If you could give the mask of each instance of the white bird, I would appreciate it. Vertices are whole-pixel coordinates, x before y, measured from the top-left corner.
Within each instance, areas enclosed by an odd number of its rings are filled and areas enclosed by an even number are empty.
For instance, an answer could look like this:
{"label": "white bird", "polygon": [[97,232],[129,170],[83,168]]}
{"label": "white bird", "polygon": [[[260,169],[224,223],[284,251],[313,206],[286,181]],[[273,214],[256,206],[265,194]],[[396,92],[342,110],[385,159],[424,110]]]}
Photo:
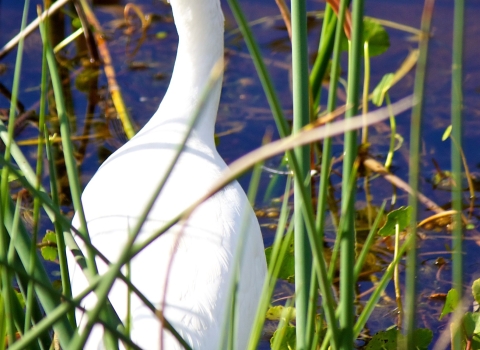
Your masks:
{"label": "white bird", "polygon": [[[156,306],[193,349],[218,349],[225,326],[235,252],[242,228],[246,230],[246,238],[239,276],[236,349],[242,350],[246,348],[266,273],[266,265],[263,242],[258,222],[244,192],[238,183],[234,182],[199,206],[188,220],[186,227],[175,226],[137,255],[131,262],[131,282]],[[113,263],[124,248],[129,230],[133,228],[168,166],[187,128],[187,122],[198,105],[212,69],[218,61],[223,60],[224,19],[219,0],[170,0],[179,37],[178,50],[170,85],[156,113],[137,135],[107,159],[85,188],[82,197],[89,233],[94,246]],[[148,217],[136,242],[143,240],[206,193],[227,166],[216,150],[214,142],[214,128],[221,90],[220,81],[214,87],[181,155]],[[143,349],[178,349],[182,348],[167,330],[163,330],[158,318],[135,296],[131,296],[131,339]],[[127,287],[122,281],[116,281],[108,297],[122,321],[127,321]],[[89,285],[72,255],[68,256],[73,295],[77,295]],[[97,324],[88,338],[86,349],[103,349],[103,328]],[[92,292],[82,302],[87,310],[95,306],[96,296]],[[87,315],[77,311],[80,332]],[[106,271],[107,266],[97,259],[100,275]],[[77,215],[72,224],[78,228],[80,224]],[[85,253],[85,247],[77,237],[79,244]]]}

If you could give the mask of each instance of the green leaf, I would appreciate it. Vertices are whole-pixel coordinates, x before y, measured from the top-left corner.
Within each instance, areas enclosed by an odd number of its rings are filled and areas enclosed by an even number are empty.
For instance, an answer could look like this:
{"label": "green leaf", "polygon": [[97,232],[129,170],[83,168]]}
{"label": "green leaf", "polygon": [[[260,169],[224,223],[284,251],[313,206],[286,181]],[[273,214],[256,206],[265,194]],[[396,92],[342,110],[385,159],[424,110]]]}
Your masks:
{"label": "green leaf", "polygon": [[463,320],[463,326],[465,333],[465,334],[468,339],[472,339],[475,334],[479,334],[480,332],[480,313],[475,312],[475,313],[468,312],[464,315]]}
{"label": "green leaf", "polygon": [[[294,283],[295,269],[294,247],[293,244],[293,234],[292,239],[289,247],[285,255],[280,268],[278,276],[279,279],[287,280],[290,283]],[[268,265],[270,264],[272,249],[271,247],[265,249],[265,253]]]}
{"label": "green leaf", "polygon": [[[389,350],[406,349],[406,337],[396,328],[391,328],[391,329],[377,333],[368,344],[366,348],[368,350]],[[416,329],[413,336],[415,349],[420,350],[427,350],[429,345],[433,338],[433,332],[428,329]]]}
{"label": "green leaf", "polygon": [[22,293],[16,290],[15,289],[15,293],[18,300],[22,309],[25,308],[25,300]]}
{"label": "green leaf", "polygon": [[480,279],[478,279],[474,281],[472,285],[472,294],[476,302],[480,304]]}
{"label": "green leaf", "polygon": [[452,125],[449,125],[446,129],[443,135],[442,136],[442,141],[444,141],[449,138],[452,130]]}
{"label": "green leaf", "polygon": [[414,337],[413,335],[414,341],[415,348],[420,350],[427,349],[433,339],[433,333],[430,329],[426,329],[420,328],[422,329],[416,329],[414,332]]}
{"label": "green leaf", "polygon": [[267,311],[266,315],[266,319],[275,321],[284,318],[284,319],[293,320],[296,318],[296,309],[293,307],[285,307],[281,305],[276,305],[278,306],[271,306]]}
{"label": "green leaf", "polygon": [[392,80],[393,82],[394,74],[392,73],[388,73],[383,76],[381,80],[378,84],[373,91],[372,96],[372,102],[377,106],[381,106],[383,103],[383,99],[384,101],[385,94],[389,89],[391,86]]}
{"label": "green leaf", "polygon": [[[390,43],[388,34],[385,30],[383,26],[375,20],[365,18],[363,22],[363,33],[362,42],[369,42],[369,53],[370,57],[377,56],[383,53],[390,47]],[[348,42],[346,37],[344,35],[344,40],[342,40],[342,51],[348,51]]]}
{"label": "green leaf", "polygon": [[274,341],[277,337],[281,337],[281,342],[274,348],[280,350],[296,350],[296,330],[295,326],[290,325],[286,325],[286,326],[276,330],[270,340],[271,345],[273,350]]}
{"label": "green leaf", "polygon": [[370,57],[376,56],[381,54],[385,52],[389,48],[390,44],[389,37],[383,26],[375,20],[365,18],[363,24],[363,42],[368,41],[369,45],[369,53]]}
{"label": "green leaf", "polygon": [[386,331],[381,331],[374,335],[373,337],[367,345],[365,350],[396,350],[398,343],[398,336],[401,336],[400,332],[397,329],[393,328]]}
{"label": "green leaf", "polygon": [[[18,175],[12,172],[9,172],[8,175],[8,182],[12,182],[18,179],[20,177],[16,176]],[[23,178],[23,174],[22,171],[17,169],[18,174],[20,174]],[[4,168],[0,168],[1,171]]]}
{"label": "green leaf", "polygon": [[446,315],[454,311],[458,304],[458,292],[454,289],[452,289],[448,292],[445,303],[440,316],[439,319],[440,320]]}
{"label": "green leaf", "polygon": [[379,231],[379,235],[386,237],[386,236],[390,236],[395,234],[395,227],[398,223],[399,226],[399,230],[402,231],[406,229],[410,224],[411,212],[411,208],[403,206],[387,214],[387,221],[384,225]]}
{"label": "green leaf", "polygon": [[53,231],[48,231],[44,237],[43,236],[42,243],[46,245],[41,247],[41,253],[44,259],[50,261],[56,261],[57,257],[57,249],[56,245],[57,241],[56,235]]}

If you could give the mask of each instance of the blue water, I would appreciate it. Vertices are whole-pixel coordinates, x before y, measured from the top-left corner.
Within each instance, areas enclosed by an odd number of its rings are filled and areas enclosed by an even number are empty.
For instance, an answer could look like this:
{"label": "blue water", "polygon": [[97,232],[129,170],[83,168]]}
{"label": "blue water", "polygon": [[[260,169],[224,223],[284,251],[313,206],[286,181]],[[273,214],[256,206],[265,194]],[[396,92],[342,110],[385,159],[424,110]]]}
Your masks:
{"label": "blue water", "polygon": [[[121,1],[121,6],[97,7],[95,12],[106,31],[119,85],[131,114],[138,127],[142,127],[155,111],[166,90],[174,61],[177,35],[170,19],[170,7],[159,1],[143,0],[134,2],[145,12],[160,15],[163,20],[155,21],[149,30],[147,39],[134,57],[129,57],[125,52],[131,52],[140,33],[134,33],[132,43],[128,44],[122,28],[115,29],[115,20],[122,18],[123,5],[128,1]],[[262,138],[267,131],[273,131],[273,138],[277,137],[275,125],[247,49],[240,36],[233,31],[236,25],[227,4],[223,1],[226,19],[226,70],[216,132],[228,134],[220,138],[218,150],[228,163],[261,145]],[[444,171],[450,168],[450,143],[441,141],[442,134],[450,122],[452,3],[446,0],[436,1],[429,51],[425,106],[423,115],[421,191],[439,204],[448,207],[450,199],[449,191],[434,190],[428,180],[434,175],[433,157]],[[291,117],[290,51],[288,38],[281,21],[271,19],[279,13],[273,1],[245,0],[242,5],[249,20],[266,19],[253,27],[287,116]],[[480,16],[480,3],[468,2],[466,13],[464,79],[464,150],[471,172],[479,171],[478,132],[480,125],[480,46],[478,42],[480,27],[477,23]],[[449,255],[445,248],[450,242],[446,232],[426,232],[427,240],[419,248],[421,266],[418,277],[426,284],[420,286],[424,297],[432,292],[446,292],[449,288],[450,273],[447,267],[438,281],[433,259],[441,255],[447,259]],[[38,109],[40,72],[41,42],[38,31],[26,39],[20,91],[20,100],[27,110]],[[419,28],[423,3],[411,0],[368,0],[366,4],[366,15],[398,22]],[[389,28],[391,47],[386,54],[372,59],[372,71],[371,86],[375,85],[385,73],[393,72],[417,44],[411,34]],[[113,132],[112,138],[97,138],[89,141],[81,168],[83,184],[87,183],[107,153],[113,152],[125,139]],[[19,29],[22,4],[16,0],[0,0],[0,46],[4,45]],[[394,173],[404,179],[408,178],[408,150],[410,111],[397,117],[398,129],[405,141],[394,157]],[[469,284],[479,265],[478,232],[468,232],[465,247],[465,279]],[[372,154],[383,160],[388,148],[388,124],[372,127]],[[86,93],[73,89],[72,94],[76,133],[80,135],[85,124]],[[410,72],[390,93],[394,101],[412,93],[415,72]],[[0,83],[11,89],[16,50],[0,60],[6,70],[0,77]],[[374,200],[379,203],[391,194],[391,187],[380,178],[374,181]],[[312,58],[318,44],[321,20],[313,20],[309,29],[310,47]],[[372,330],[386,328],[395,320],[388,313],[369,323]],[[97,123],[92,132],[105,127],[104,108],[100,105],[95,109],[94,119]],[[262,199],[270,178],[270,173],[264,173],[258,203],[259,207],[267,206]],[[423,325],[430,328],[443,327],[435,315],[422,319]],[[18,141],[36,137],[37,129],[30,125],[18,137]],[[81,70],[77,60],[68,74],[73,82]],[[323,10],[324,3],[316,1],[308,1],[308,10]],[[340,156],[342,152],[342,139],[335,139],[334,156]],[[131,61],[145,64],[148,68],[140,70],[128,68]],[[36,16],[35,6],[42,1],[31,1],[29,20]],[[76,53],[75,47],[69,47],[62,53],[71,59]],[[266,245],[271,242],[273,231],[264,229]],[[24,147],[33,162],[36,147]],[[0,95],[0,108],[9,108],[8,100]],[[277,168],[281,159],[267,161],[267,166]],[[249,175],[240,178],[241,185],[248,189]],[[98,86],[105,89],[107,79],[101,74]],[[273,191],[273,196],[279,196],[284,191],[281,184]],[[166,39],[156,39],[155,33],[166,32]],[[400,192],[399,204],[406,204],[406,196]],[[56,265],[49,263],[48,268],[55,275]],[[360,289],[368,289],[371,285],[366,283]],[[421,218],[430,214],[422,210]],[[362,199],[363,193],[360,188],[358,197]],[[428,310],[427,314],[436,307],[430,305]],[[478,222],[476,211],[473,223]],[[265,342],[261,348],[269,348]],[[342,60],[345,68],[346,56]],[[333,178],[336,184],[340,178]]]}

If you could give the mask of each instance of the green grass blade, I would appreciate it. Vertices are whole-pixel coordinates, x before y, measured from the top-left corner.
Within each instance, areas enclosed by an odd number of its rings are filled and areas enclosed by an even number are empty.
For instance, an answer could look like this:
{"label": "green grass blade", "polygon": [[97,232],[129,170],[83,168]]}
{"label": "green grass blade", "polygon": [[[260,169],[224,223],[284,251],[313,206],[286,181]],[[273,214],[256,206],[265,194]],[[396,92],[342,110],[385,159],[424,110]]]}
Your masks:
{"label": "green grass blade", "polygon": [[[270,261],[267,261],[268,271],[267,279],[264,284],[262,291],[262,298],[260,301],[248,346],[249,350],[256,350],[263,330],[263,325],[265,320],[265,316],[273,294],[280,267],[293,234],[293,228],[292,221],[286,230],[289,216],[289,195],[291,188],[292,177],[288,175],[286,183],[284,195],[276,232],[272,248],[272,252],[270,257]],[[285,237],[282,234],[287,230]]]}
{"label": "green grass blade", "polygon": [[317,58],[316,58],[310,74],[310,82],[312,97],[314,104],[314,111],[318,107],[320,98],[320,92],[322,81],[323,81],[334,46],[335,33],[335,29],[337,26],[337,18],[330,5],[326,4],[319,46]]}
{"label": "green grass blade", "polygon": [[411,209],[410,235],[413,236],[407,255],[407,260],[405,288],[405,306],[404,329],[407,335],[407,348],[413,348],[414,344],[414,332],[416,325],[416,317],[415,312],[417,307],[416,280],[417,273],[416,268],[417,263],[416,248],[416,240],[418,209],[418,200],[416,195],[419,191],[419,173],[421,138],[421,132],[423,109],[423,99],[425,80],[425,76],[427,65],[428,43],[434,0],[426,0],[425,3],[421,26],[422,33],[419,48],[420,52],[416,70],[414,89],[414,95],[416,99],[416,103],[413,107],[412,112],[410,130],[410,148],[409,171],[409,185],[412,190],[412,194],[409,194],[409,205]]}
{"label": "green grass blade", "polygon": [[284,137],[290,134],[290,129],[288,125],[281,106],[280,101],[276,92],[274,86],[262,57],[260,49],[257,44],[243,12],[237,0],[228,0],[232,12],[238,24],[250,53],[268,101],[273,114],[273,116],[281,137]]}
{"label": "green grass blade", "polygon": [[[295,293],[297,349],[306,349],[314,329],[307,329],[309,314],[309,295],[311,279],[312,256],[302,210],[302,206],[312,206],[310,196],[303,198],[294,196],[294,207],[295,227],[294,231],[295,243]],[[307,37],[306,18],[306,7],[305,0],[293,0],[292,5],[292,51],[293,85],[293,133],[300,131],[310,120]],[[295,173],[295,182],[294,193],[299,192],[304,185],[310,193],[310,146],[305,146],[294,149],[300,168]]]}
{"label": "green grass blade", "polygon": [[[453,287],[457,290],[458,300],[463,300],[463,237],[462,212],[463,207],[462,188],[462,132],[463,80],[463,55],[464,29],[465,7],[464,0],[454,0],[454,15],[453,38],[451,102],[451,119],[452,129],[451,156],[453,185],[452,192],[452,206],[456,213],[453,220],[452,245],[452,275]],[[462,332],[459,326],[454,328],[452,339],[452,349],[460,349],[462,345]],[[458,309],[462,309],[462,303],[459,303]]]}
{"label": "green grass blade", "polygon": [[[340,349],[345,350],[349,350],[353,347],[354,297],[353,271],[355,262],[355,208],[354,210],[355,196],[352,192],[350,201],[342,200],[342,217],[345,221],[345,226],[341,233],[341,238],[340,247],[341,251],[340,268],[340,302],[339,306],[342,311],[339,318],[341,328]],[[360,77],[360,68],[361,54],[363,47],[362,37],[363,25],[363,0],[353,1],[352,16],[352,37],[349,50],[347,104],[348,108],[345,115],[346,119],[350,118],[356,114],[358,108]],[[345,132],[345,143],[344,150],[345,154],[343,164],[342,198],[346,198],[350,196],[347,190],[354,163],[357,156],[357,135],[356,131]]]}
{"label": "green grass blade", "polygon": [[[47,36],[47,22],[40,22],[40,28],[43,44],[46,48],[46,56],[50,74],[52,85],[54,91],[55,103],[60,124],[60,130],[62,137],[62,143],[70,189],[72,197],[73,204],[80,221],[82,229],[80,231],[88,243],[89,237],[87,231],[85,218],[81,201],[81,188],[74,154],[73,145],[71,138],[69,120],[67,115],[65,101],[63,93],[62,84],[53,50]],[[92,274],[96,274],[97,270],[95,262],[94,255],[87,245],[87,261],[89,269]]]}

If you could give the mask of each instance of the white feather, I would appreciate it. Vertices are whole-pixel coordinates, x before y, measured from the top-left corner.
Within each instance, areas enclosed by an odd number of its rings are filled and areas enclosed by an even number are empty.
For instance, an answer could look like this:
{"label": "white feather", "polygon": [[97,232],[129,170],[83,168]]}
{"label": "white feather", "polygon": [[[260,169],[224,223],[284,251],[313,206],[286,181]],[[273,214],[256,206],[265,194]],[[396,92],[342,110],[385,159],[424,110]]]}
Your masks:
{"label": "white feather", "polygon": [[[133,283],[165,316],[194,349],[217,349],[224,329],[226,310],[235,252],[242,227],[246,229],[247,235],[241,269],[238,295],[239,325],[236,348],[242,350],[246,347],[266,272],[263,242],[257,220],[242,188],[235,181],[198,207],[184,227],[175,226],[137,255],[131,263],[131,278]],[[223,16],[218,0],[170,0],[180,40],[174,71],[168,90],[158,110],[144,128],[131,140],[108,158],[85,188],[82,199],[92,243],[113,263],[126,244],[128,231],[132,229],[165,172],[186,129],[188,120],[196,108],[213,66],[223,58]],[[227,166],[215,149],[213,134],[221,87],[218,83],[213,90],[180,158],[174,168],[141,231],[138,241],[142,241],[204,194]],[[132,296],[132,340],[144,349],[160,349],[162,340],[164,349],[181,349],[180,345],[167,331],[163,331],[156,315],[146,308],[137,297]],[[122,320],[127,318],[127,291],[125,283],[116,281],[109,295],[109,299]],[[74,296],[83,291],[89,285],[70,254],[69,265]],[[103,328],[96,324],[85,349],[103,349]],[[82,304],[89,310],[96,302],[95,294],[89,294]],[[87,316],[77,312],[80,332]],[[105,273],[107,267],[97,258],[100,274]],[[76,228],[80,225],[76,216],[73,223]],[[81,241],[77,240],[84,251]]]}

